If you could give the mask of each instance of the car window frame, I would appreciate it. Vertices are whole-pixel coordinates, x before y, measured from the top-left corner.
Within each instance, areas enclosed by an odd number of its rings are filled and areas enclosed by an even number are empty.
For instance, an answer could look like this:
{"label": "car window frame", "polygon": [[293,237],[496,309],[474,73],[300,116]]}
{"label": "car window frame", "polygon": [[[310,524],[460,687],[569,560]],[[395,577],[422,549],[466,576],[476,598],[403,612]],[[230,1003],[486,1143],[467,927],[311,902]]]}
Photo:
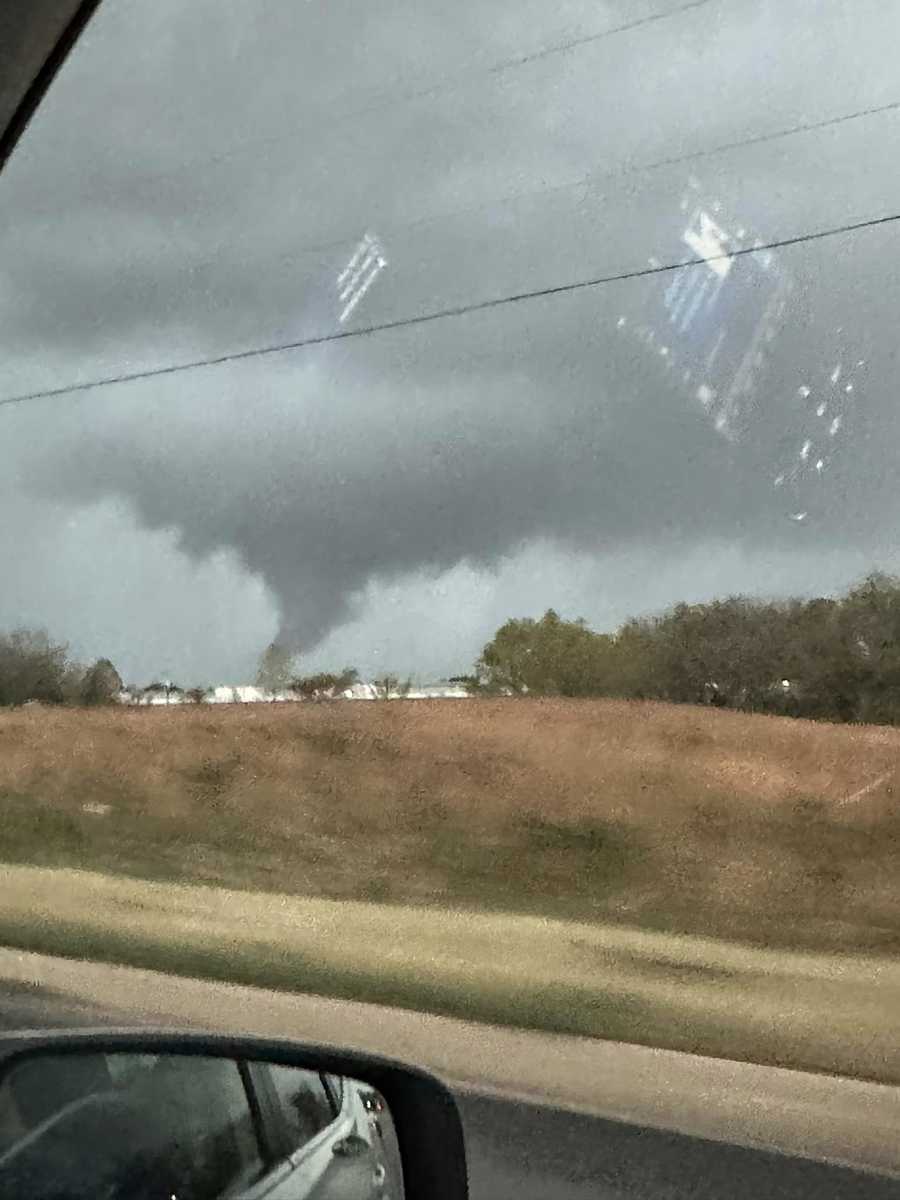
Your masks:
{"label": "car window frame", "polygon": [[347,1117],[342,1108],[336,1108],[333,1094],[322,1072],[309,1071],[319,1077],[331,1110],[331,1120],[311,1138],[299,1146],[294,1144],[278,1093],[270,1073],[271,1064],[263,1062],[246,1063],[249,1074],[259,1099],[261,1113],[271,1145],[277,1155],[275,1166],[284,1161],[295,1163],[317,1148],[326,1137],[333,1135],[336,1124]]}
{"label": "car window frame", "polygon": [[251,1115],[251,1121],[257,1144],[261,1166],[261,1170],[255,1174],[255,1178],[244,1178],[236,1185],[243,1191],[258,1184],[267,1178],[273,1167],[272,1155],[273,1151],[263,1110],[250,1069],[250,1065],[245,1059],[233,1059],[238,1069]]}
{"label": "car window frame", "polygon": [[272,1151],[261,1105],[247,1060],[231,1055],[218,1055],[223,1061],[232,1063],[237,1069],[250,1118],[257,1151],[257,1162],[247,1163],[221,1194],[221,1200],[237,1199],[253,1192],[261,1185],[266,1185],[266,1191],[273,1171]]}
{"label": "car window frame", "polygon": [[342,1077],[326,1073],[320,1073],[327,1093],[331,1102],[336,1119],[343,1113],[347,1090],[345,1082]]}

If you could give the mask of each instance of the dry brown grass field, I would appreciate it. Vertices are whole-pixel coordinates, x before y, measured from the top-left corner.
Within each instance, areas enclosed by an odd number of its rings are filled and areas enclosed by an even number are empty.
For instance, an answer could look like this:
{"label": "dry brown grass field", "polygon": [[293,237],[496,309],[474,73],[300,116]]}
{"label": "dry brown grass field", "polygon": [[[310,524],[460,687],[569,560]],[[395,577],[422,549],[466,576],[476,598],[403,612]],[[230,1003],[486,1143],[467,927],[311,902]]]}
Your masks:
{"label": "dry brown grass field", "polygon": [[894,954],[900,946],[900,807],[897,802],[900,730],[844,726],[641,702],[482,699],[90,710],[28,708],[0,713],[0,859],[11,862],[302,896],[546,916],[720,937],[773,946]]}

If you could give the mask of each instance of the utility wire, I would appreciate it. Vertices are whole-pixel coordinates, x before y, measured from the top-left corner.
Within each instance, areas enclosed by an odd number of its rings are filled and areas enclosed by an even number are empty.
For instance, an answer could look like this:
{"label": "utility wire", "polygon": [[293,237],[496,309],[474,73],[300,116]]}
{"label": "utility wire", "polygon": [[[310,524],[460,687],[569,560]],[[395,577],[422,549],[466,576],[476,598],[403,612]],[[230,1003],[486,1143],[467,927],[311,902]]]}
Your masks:
{"label": "utility wire", "polygon": [[[582,187],[592,190],[601,184],[628,178],[638,174],[708,159],[740,149],[774,142],[835,127],[872,117],[900,111],[900,99],[813,121],[802,122],[697,150],[649,161],[600,170],[594,169],[572,181],[504,192],[490,201],[423,215],[407,222],[392,222],[385,225],[375,222],[380,233],[396,230],[405,233],[432,224],[474,214],[523,199],[572,191]],[[344,247],[358,235],[357,231],[300,247],[282,261],[297,261],[307,256]],[[192,261],[192,270],[216,264],[219,260],[215,256]]]}
{"label": "utility wire", "polygon": [[[813,121],[800,122],[774,130],[724,142],[714,146],[644,162],[606,169],[594,169],[568,182],[505,192],[489,201],[424,215],[411,221],[377,224],[380,232],[396,229],[404,233],[426,225],[476,213],[522,199],[571,191],[584,187],[590,190],[601,184],[623,179],[642,173],[705,160],[743,148],[757,146],[828,129],[872,117],[900,111],[900,99]],[[304,246],[290,257],[300,258],[306,255],[342,247],[353,240],[355,232]]]}
{"label": "utility wire", "polygon": [[[424,215],[407,222],[394,222],[379,226],[381,231],[394,229],[406,232],[431,224],[473,214],[522,199],[571,191],[581,188],[594,189],[601,183],[623,179],[637,174],[700,161],[737,150],[836,127],[870,117],[900,111],[900,99],[813,121],[801,122],[696,150],[608,169],[595,168],[567,182],[507,191],[489,201]],[[712,2],[712,0],[693,0],[682,7],[648,15],[629,23],[553,45],[493,65],[485,71],[495,72],[671,17]],[[293,260],[345,246],[357,235],[356,231],[302,246],[289,256]],[[290,138],[293,134],[283,134],[238,146],[202,160],[207,164],[224,161],[255,146],[273,145]],[[161,178],[197,165],[198,159],[170,171],[155,173],[144,178],[152,179]],[[439,91],[455,82],[451,79],[409,96],[414,98]],[[195,261],[194,268],[214,264],[216,257]],[[342,114],[338,120],[374,110],[370,108]],[[408,97],[385,97],[384,104],[389,105]]]}
{"label": "utility wire", "polygon": [[[432,98],[469,80],[472,74],[479,75],[496,76],[532,62],[558,55],[660,22],[706,6],[720,0],[689,0],[678,7],[646,15],[597,32],[578,36],[495,62],[486,67],[467,69],[421,88],[413,88],[398,94],[388,94],[355,108],[342,111],[336,118],[336,123],[382,111],[399,104]],[[293,140],[297,135],[297,129],[238,145],[206,159],[207,164],[225,161],[260,146],[272,146]],[[188,167],[196,165],[192,160]]]}
{"label": "utility wire", "polygon": [[728,252],[605,275],[440,309],[421,314],[281,343],[235,351],[212,357],[95,379],[90,381],[30,392],[0,399],[1,406],[57,397],[147,379],[171,375],[198,369],[277,354],[457,317],[542,298],[558,296],[595,288],[608,284],[672,273],[717,261],[722,261],[818,241],[900,222],[900,212],[762,243]]}
{"label": "utility wire", "polygon": [[[690,12],[721,0],[690,0],[679,7],[646,15],[593,33],[581,35],[509,57],[481,67],[467,67],[436,82],[395,93],[386,93],[332,116],[317,113],[314,118],[319,128],[324,123],[327,127],[389,109],[397,105],[435,97],[479,75],[496,76],[532,62],[558,55]],[[201,167],[226,162],[259,148],[275,146],[295,140],[307,127],[307,122],[286,132],[246,140],[230,147],[177,165],[169,169],[147,173],[140,177],[146,181],[166,178]]]}
{"label": "utility wire", "polygon": [[[486,74],[499,74],[511,69],[542,59],[563,53],[656,23],[706,6],[716,0],[688,0],[690,1],[672,9],[655,12],[594,33],[582,35],[499,61],[481,70]],[[464,73],[441,82],[420,93],[416,93],[415,97],[431,95],[453,85]]]}

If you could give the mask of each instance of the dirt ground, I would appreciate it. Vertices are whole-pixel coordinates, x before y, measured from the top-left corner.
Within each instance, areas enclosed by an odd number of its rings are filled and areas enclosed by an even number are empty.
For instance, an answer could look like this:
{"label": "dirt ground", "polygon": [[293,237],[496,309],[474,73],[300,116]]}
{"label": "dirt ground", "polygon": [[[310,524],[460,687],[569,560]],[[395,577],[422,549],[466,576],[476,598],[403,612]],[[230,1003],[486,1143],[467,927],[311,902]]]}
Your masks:
{"label": "dirt ground", "polygon": [[900,730],[842,726],[654,703],[513,699],[99,709],[32,708],[0,712],[0,855],[5,861],[304,896],[597,921],[776,945],[895,954],[900,946],[900,813],[894,793],[900,761]]}

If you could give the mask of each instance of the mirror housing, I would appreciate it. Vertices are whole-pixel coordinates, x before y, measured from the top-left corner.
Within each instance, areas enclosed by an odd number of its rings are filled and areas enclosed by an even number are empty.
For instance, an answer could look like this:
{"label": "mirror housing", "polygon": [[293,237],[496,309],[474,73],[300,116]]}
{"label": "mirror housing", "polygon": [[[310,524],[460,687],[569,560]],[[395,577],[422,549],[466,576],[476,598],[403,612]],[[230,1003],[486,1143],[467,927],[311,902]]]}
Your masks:
{"label": "mirror housing", "polygon": [[[83,1054],[166,1055],[266,1063],[349,1078],[371,1090],[371,1097],[362,1096],[365,1109],[385,1107],[392,1120],[402,1165],[404,1193],[407,1200],[466,1200],[468,1194],[463,1132],[455,1100],[447,1087],[426,1072],[375,1056],[331,1047],[276,1039],[142,1029],[91,1029],[67,1031],[6,1033],[0,1035],[0,1084],[25,1062],[50,1055]],[[354,1147],[347,1145],[346,1154],[352,1155]]]}

